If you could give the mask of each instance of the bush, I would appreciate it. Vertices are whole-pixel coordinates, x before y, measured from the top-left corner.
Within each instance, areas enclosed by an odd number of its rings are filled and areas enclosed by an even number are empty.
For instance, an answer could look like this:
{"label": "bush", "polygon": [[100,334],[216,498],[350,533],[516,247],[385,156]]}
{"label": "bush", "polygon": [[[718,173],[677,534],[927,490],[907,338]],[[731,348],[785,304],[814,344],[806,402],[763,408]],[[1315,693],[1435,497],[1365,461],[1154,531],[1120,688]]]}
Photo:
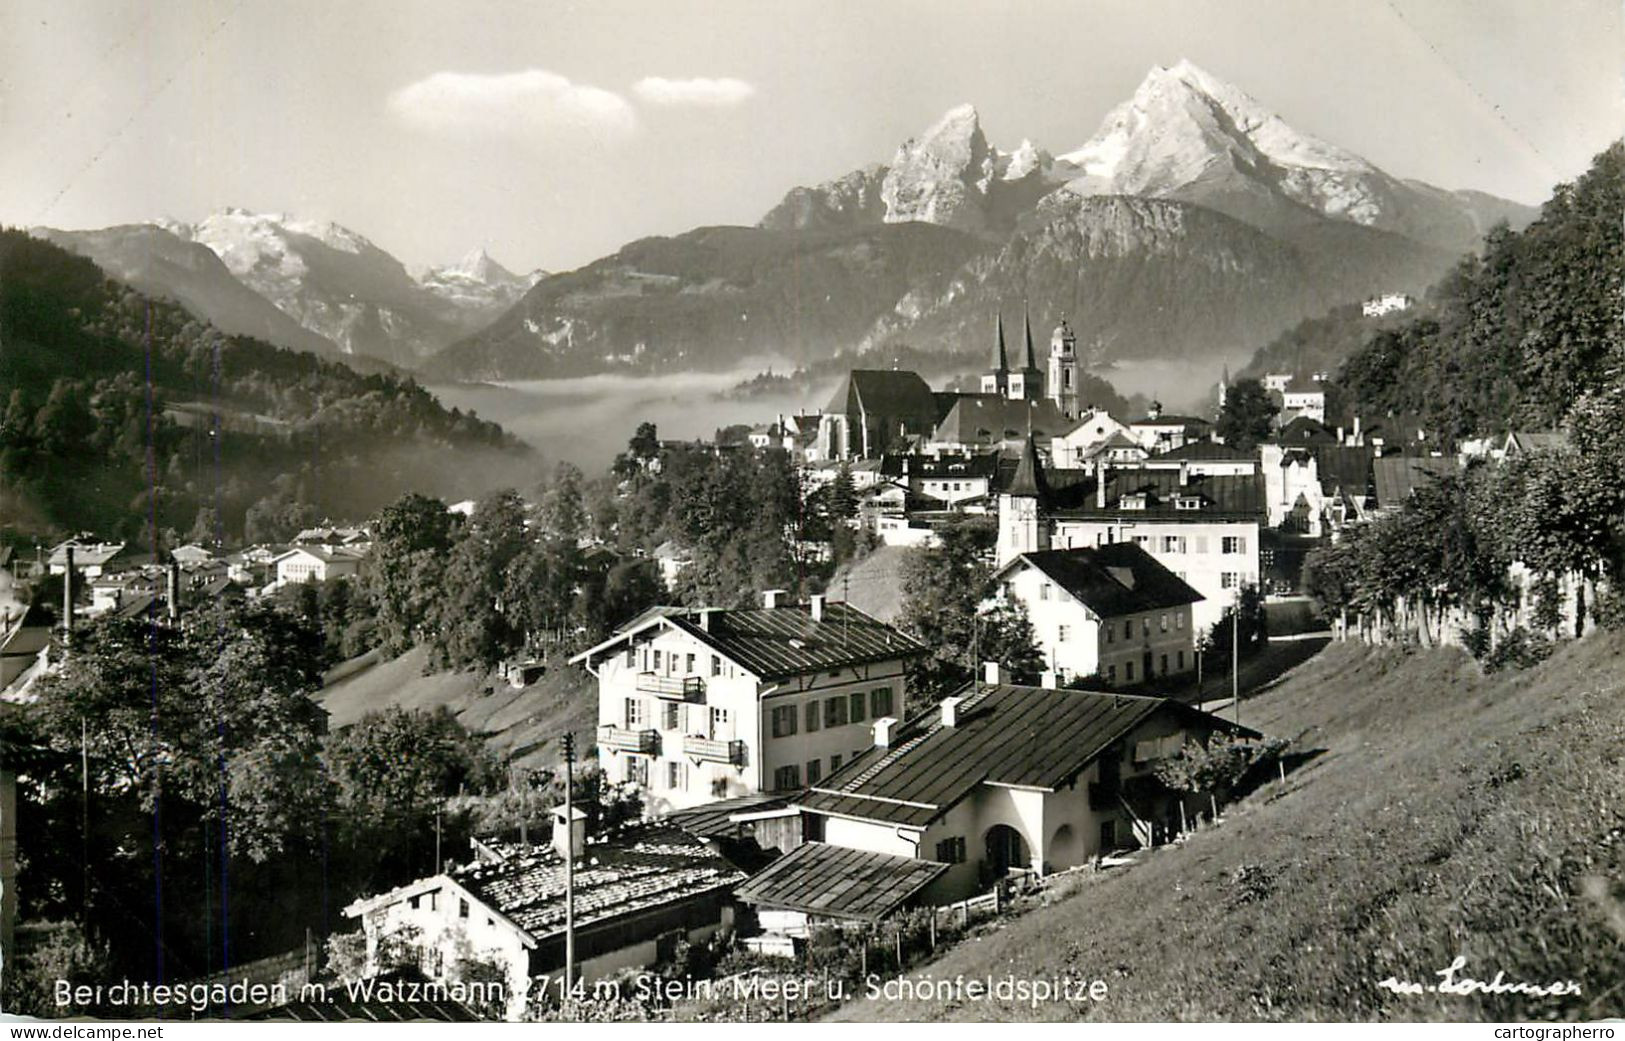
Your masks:
{"label": "bush", "polygon": [[1508,669],[1522,669],[1536,665],[1551,655],[1554,649],[1553,641],[1547,636],[1518,627],[1506,635],[1483,659],[1483,668],[1488,672],[1496,672]]}

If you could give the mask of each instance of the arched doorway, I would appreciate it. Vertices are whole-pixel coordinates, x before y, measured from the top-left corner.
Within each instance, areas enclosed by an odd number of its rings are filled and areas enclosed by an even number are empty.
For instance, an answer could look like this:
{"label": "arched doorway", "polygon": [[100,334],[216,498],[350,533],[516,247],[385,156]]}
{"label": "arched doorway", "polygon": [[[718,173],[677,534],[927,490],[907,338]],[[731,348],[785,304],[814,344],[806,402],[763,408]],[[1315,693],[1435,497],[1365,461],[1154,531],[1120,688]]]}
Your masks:
{"label": "arched doorway", "polygon": [[1080,845],[1077,835],[1070,824],[1063,824],[1054,833],[1049,843],[1046,874],[1049,870],[1059,871],[1075,866],[1080,862]]}
{"label": "arched doorway", "polygon": [[987,832],[985,838],[986,855],[984,859],[993,878],[1003,877],[1013,868],[1026,868],[1030,866],[1030,859],[1026,844],[1019,832],[1007,825],[997,824]]}

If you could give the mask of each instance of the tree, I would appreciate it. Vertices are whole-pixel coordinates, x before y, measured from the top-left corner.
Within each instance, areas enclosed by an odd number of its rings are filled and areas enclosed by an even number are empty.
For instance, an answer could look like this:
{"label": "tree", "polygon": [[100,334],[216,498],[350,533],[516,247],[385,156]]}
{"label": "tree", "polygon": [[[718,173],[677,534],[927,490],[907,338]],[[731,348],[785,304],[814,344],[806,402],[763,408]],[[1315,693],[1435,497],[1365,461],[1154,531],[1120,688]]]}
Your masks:
{"label": "tree", "polygon": [[1227,444],[1241,451],[1250,451],[1271,435],[1279,408],[1265,390],[1261,382],[1255,379],[1241,379],[1229,388],[1215,428],[1217,436]]}
{"label": "tree", "polygon": [[378,641],[387,654],[398,656],[424,637],[425,629],[443,595],[442,581],[454,536],[454,517],[440,501],[410,492],[378,512],[369,523],[373,541],[364,587],[374,606]]}
{"label": "tree", "polygon": [[432,711],[403,709],[398,706],[370,713],[329,739],[327,752],[340,806],[350,812],[358,823],[381,833],[420,826],[445,798],[463,789],[490,790],[500,772],[492,754],[442,706]]}
{"label": "tree", "polygon": [[939,527],[940,546],[912,550],[903,567],[903,603],[898,627],[932,649],[932,654],[910,664],[909,684],[912,689],[946,692],[970,680],[983,661],[998,661],[1024,681],[1033,681],[1042,667],[1042,658],[1034,645],[1032,629],[1024,611],[1015,605],[988,603],[995,591],[988,559],[996,533],[988,525],[970,519]]}

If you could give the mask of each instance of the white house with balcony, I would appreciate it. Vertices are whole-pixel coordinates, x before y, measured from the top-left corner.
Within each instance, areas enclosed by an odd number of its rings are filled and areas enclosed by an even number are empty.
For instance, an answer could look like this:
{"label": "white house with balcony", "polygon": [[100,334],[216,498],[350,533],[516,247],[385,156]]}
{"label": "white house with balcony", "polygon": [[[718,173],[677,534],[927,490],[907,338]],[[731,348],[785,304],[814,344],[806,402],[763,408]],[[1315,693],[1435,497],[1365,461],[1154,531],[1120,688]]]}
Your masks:
{"label": "white house with balcony", "polygon": [[1092,676],[1110,687],[1133,685],[1195,670],[1195,630],[1191,607],[1203,597],[1133,542],[1120,542],[1104,546],[1023,553],[996,573],[1001,599],[1022,604],[1033,627],[1036,642],[1055,681],[1064,684]]}
{"label": "white house with balcony", "polygon": [[906,704],[905,663],[927,650],[897,630],[848,605],[813,597],[809,603],[789,603],[781,591],[768,591],[762,608],[743,610],[659,607],[643,613],[608,639],[571,659],[584,665],[599,682],[598,745],[602,767],[613,780],[639,785],[649,810],[658,813],[755,792],[799,790],[836,770],[870,744],[869,721],[902,715]]}

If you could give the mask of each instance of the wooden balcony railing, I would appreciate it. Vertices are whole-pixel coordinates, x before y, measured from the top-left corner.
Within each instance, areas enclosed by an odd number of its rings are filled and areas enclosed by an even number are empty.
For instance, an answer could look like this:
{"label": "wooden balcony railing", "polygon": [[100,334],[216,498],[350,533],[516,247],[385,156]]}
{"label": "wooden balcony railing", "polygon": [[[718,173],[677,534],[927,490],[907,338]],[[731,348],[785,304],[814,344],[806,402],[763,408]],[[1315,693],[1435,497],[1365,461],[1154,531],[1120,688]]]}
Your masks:
{"label": "wooden balcony railing", "polygon": [[636,675],[635,688],[638,692],[693,702],[703,702],[706,688],[705,679],[699,676],[686,676],[682,677],[666,676],[651,672],[642,672]]}
{"label": "wooden balcony railing", "polygon": [[660,743],[659,731],[652,729],[631,729],[618,727],[611,725],[602,725],[598,732],[598,744],[601,749],[615,751],[624,751],[651,755],[658,754]]}
{"label": "wooden balcony railing", "polygon": [[684,736],[682,746],[684,755],[703,762],[712,762],[733,765],[742,765],[744,757],[744,742],[739,740],[717,740],[696,736]]}

